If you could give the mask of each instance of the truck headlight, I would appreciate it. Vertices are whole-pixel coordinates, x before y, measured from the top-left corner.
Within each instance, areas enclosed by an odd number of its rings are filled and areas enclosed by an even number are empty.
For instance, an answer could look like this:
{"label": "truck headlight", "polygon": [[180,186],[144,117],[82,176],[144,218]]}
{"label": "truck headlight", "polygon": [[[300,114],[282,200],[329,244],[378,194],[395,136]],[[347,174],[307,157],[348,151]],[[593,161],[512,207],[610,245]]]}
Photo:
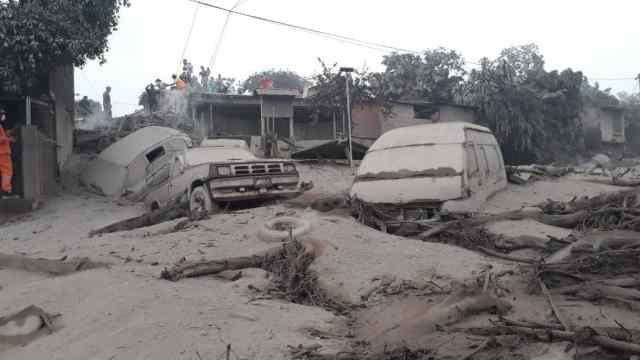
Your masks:
{"label": "truck headlight", "polygon": [[296,168],[294,164],[284,164],[284,172],[289,173],[296,172]]}
{"label": "truck headlight", "polygon": [[217,174],[220,176],[229,176],[232,174],[231,169],[231,167],[227,166],[218,166],[217,169]]}

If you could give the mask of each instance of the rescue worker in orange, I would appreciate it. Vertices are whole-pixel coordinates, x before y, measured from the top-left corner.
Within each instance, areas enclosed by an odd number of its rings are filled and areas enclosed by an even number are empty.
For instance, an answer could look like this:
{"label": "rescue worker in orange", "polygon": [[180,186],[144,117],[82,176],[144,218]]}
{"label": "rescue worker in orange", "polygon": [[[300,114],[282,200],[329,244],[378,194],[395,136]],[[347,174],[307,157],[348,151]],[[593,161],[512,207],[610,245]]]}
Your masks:
{"label": "rescue worker in orange", "polygon": [[11,143],[15,141],[12,130],[5,130],[7,118],[7,114],[4,109],[0,108],[0,189],[5,193],[12,193],[12,182],[13,170],[11,154]]}

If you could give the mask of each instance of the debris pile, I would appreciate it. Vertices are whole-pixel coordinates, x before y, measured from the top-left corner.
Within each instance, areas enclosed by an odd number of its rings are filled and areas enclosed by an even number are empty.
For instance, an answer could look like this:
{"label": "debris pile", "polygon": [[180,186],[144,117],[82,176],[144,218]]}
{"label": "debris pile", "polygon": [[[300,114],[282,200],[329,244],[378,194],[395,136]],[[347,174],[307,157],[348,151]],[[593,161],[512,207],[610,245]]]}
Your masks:
{"label": "debris pile", "polygon": [[506,166],[506,170],[508,181],[511,183],[521,185],[542,179],[557,178],[576,172],[572,167],[561,167],[537,165],[528,165],[526,166]]}
{"label": "debris pile", "polygon": [[314,260],[318,252],[316,243],[312,241],[300,242],[291,237],[286,243],[257,254],[216,260],[195,262],[181,261],[177,263],[171,268],[165,268],[161,273],[161,278],[172,281],[177,281],[183,278],[196,277],[219,274],[223,272],[251,268],[258,268],[268,271],[272,276],[272,288],[266,290],[268,296],[283,298],[294,303],[304,304],[322,307],[344,315],[348,310],[348,305],[338,302],[327,295],[318,285],[318,275],[308,268]]}
{"label": "debris pile", "polygon": [[75,141],[74,146],[77,152],[84,153],[94,152],[98,153],[105,149],[112,144],[132,133],[142,128],[149,126],[160,126],[172,128],[180,130],[186,133],[195,141],[201,140],[201,137],[195,133],[193,123],[184,116],[171,111],[167,111],[149,112],[145,110],[140,110],[130,114],[114,119],[110,126],[102,127],[98,127],[92,130],[82,129],[74,129],[74,135]]}

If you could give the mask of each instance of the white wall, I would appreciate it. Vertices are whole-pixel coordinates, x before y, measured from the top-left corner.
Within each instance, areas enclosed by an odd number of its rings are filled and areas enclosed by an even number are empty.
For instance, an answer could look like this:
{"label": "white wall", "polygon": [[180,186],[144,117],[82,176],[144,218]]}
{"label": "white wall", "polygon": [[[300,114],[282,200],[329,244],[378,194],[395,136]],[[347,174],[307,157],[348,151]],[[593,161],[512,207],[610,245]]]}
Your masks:
{"label": "white wall", "polygon": [[73,149],[74,111],[74,106],[75,102],[74,93],[74,67],[70,65],[68,66],[61,66],[52,71],[49,77],[50,89],[55,98],[55,104],[56,136],[55,140],[58,145],[57,158],[58,165],[61,170],[64,166],[72,153]]}
{"label": "white wall", "polygon": [[[599,128],[603,137],[600,139],[604,142],[617,143],[625,143],[625,130],[624,115],[614,111],[601,109],[593,106],[585,106],[580,116],[580,119],[585,130],[591,128]],[[613,124],[614,121],[618,121],[622,122],[621,127],[621,132],[617,133],[614,133]]]}

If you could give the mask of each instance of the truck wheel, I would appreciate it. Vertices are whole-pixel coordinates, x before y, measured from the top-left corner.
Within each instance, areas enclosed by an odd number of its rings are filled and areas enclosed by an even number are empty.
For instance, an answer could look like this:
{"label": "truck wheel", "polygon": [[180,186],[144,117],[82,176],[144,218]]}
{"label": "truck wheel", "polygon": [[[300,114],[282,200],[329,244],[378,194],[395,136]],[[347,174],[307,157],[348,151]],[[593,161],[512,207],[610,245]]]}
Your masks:
{"label": "truck wheel", "polygon": [[211,199],[206,189],[202,186],[196,186],[192,191],[189,200],[189,208],[191,213],[198,212],[205,212],[211,214],[214,207],[212,203]]}
{"label": "truck wheel", "polygon": [[265,223],[261,228],[259,232],[259,235],[263,240],[271,242],[278,242],[286,240],[289,238],[289,229],[292,229],[292,235],[294,238],[299,237],[311,231],[311,224],[308,220],[292,217],[278,217]]}

